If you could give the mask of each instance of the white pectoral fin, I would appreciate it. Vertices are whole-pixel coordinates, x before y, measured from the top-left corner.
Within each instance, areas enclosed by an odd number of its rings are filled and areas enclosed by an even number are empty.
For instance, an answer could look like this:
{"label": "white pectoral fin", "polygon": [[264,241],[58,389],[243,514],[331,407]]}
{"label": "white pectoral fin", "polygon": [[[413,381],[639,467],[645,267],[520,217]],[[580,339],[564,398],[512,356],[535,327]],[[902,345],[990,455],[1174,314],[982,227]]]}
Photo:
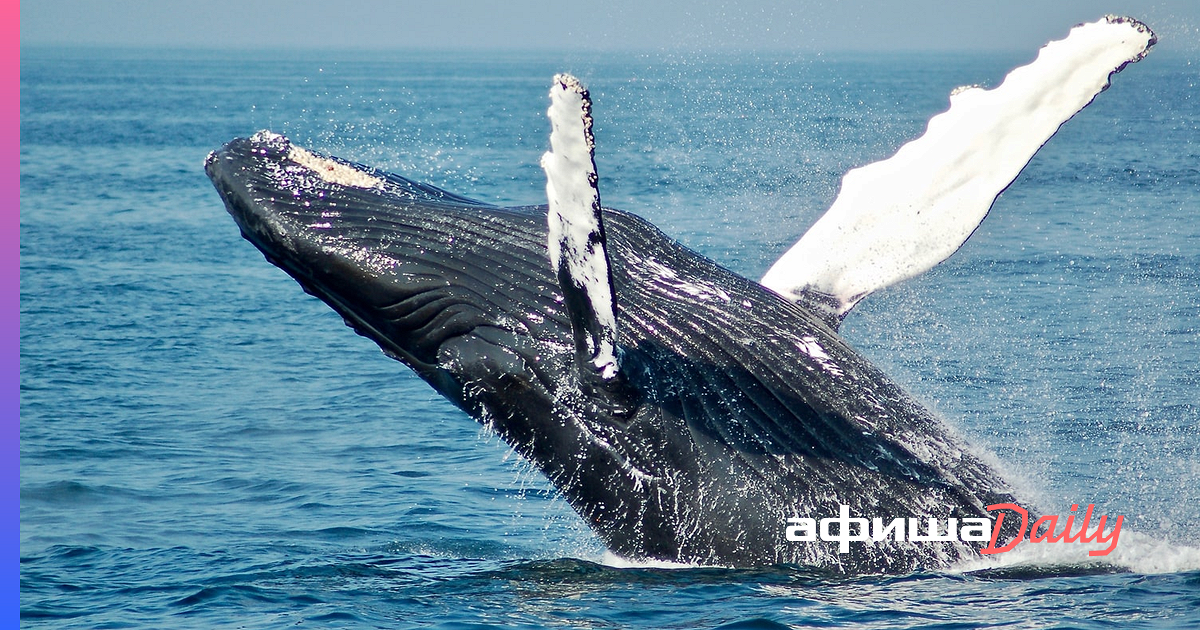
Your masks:
{"label": "white pectoral fin", "polygon": [[551,105],[547,113],[552,125],[551,150],[543,155],[541,164],[547,176],[548,218],[548,241],[550,262],[557,275],[571,321],[577,353],[582,361],[602,379],[615,378],[619,367],[616,346],[617,334],[614,299],[605,240],[594,157],[590,95],[574,77],[561,73],[555,77],[550,93]]}
{"label": "white pectoral fin", "polygon": [[760,283],[791,300],[808,304],[835,326],[858,301],[874,291],[925,272],[956,252],[984,219],[995,200],[1057,129],[1108,86],[1110,75],[1141,59],[1156,40],[1152,30],[1134,19],[1110,16],[1073,28],[1067,38],[1047,44],[1031,64],[1012,70],[999,87],[987,90],[976,87],[961,88],[951,95],[949,110],[930,119],[925,134],[900,148],[893,157],[850,171],[844,176],[839,195],[826,213],[766,273]]}

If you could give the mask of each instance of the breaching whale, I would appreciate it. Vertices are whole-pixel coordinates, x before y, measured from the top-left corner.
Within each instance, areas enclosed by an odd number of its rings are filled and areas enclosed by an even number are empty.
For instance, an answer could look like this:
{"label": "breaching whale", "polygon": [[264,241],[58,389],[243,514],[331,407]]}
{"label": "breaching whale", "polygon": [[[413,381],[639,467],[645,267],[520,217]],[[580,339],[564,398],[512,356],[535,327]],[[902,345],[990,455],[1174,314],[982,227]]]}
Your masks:
{"label": "breaching whale", "polygon": [[934,266],[961,246],[1001,192],[1056,129],[1108,85],[1109,75],[1142,57],[1155,40],[1149,29],[1133,19],[1108,17],[1045,47],[1034,63],[1014,71],[996,90],[973,88],[953,94],[950,110],[932,120],[926,133],[888,160],[848,173],[835,206],[758,282],[744,278],[675,242],[640,217],[600,205],[590,97],[576,79],[556,76],[551,91],[551,149],[541,160],[547,175],[547,206],[499,207],[310,150],[268,131],[232,141],[206,158],[207,173],[245,238],[301,285],[472,417],[495,432],[544,474],[614,553],[628,559],[728,566],[792,563],[850,572],[898,572],[940,567],[977,554],[983,543],[957,540],[880,540],[848,546],[785,539],[789,517],[831,517],[846,509],[865,518],[987,518],[987,505],[1012,502],[1034,511],[963,439],[848,345],[836,332],[841,319],[864,295]]}

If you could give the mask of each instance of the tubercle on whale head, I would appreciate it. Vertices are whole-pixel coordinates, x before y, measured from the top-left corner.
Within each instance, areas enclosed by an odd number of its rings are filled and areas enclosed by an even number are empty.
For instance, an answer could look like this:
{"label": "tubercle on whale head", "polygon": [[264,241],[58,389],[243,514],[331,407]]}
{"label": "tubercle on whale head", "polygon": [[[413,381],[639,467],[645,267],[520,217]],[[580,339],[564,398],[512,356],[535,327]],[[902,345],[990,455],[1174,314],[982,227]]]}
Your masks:
{"label": "tubercle on whale head", "polygon": [[[264,155],[273,152],[284,156],[294,164],[293,168],[304,169],[331,183],[362,188],[383,188],[385,184],[384,180],[355,165],[325,157],[294,144],[284,135],[265,130],[260,130],[248,139],[258,153]],[[205,161],[206,170],[217,158],[217,151],[207,154]]]}

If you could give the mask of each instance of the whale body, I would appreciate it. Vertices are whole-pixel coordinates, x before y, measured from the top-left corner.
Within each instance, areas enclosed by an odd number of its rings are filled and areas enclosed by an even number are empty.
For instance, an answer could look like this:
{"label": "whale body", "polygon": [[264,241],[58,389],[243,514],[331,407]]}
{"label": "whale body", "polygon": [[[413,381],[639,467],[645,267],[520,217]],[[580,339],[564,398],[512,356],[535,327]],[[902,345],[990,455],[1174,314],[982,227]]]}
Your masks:
{"label": "whale body", "polygon": [[[448,399],[495,432],[548,477],[614,553],[626,558],[735,566],[794,563],[883,571],[910,570],[925,560],[929,548],[861,547],[846,557],[822,546],[783,544],[787,517],[836,514],[840,504],[867,516],[986,516],[984,505],[1016,501],[994,470],[975,456],[934,417],[807,310],[683,247],[634,215],[608,209],[604,214],[627,382],[623,390],[580,395],[572,380],[575,347],[562,293],[548,263],[546,207],[502,208],[480,204],[392,175],[321,157],[378,182],[370,188],[341,185],[291,158],[297,151],[280,135],[234,140],[208,159],[207,171],[246,238],[305,288],[337,310],[354,329],[406,364]],[[971,553],[948,544],[937,552],[950,561]]]}
{"label": "whale body", "polygon": [[[244,237],[308,291],[336,310],[354,330],[375,342],[542,471],[614,554],[626,558],[729,567],[790,563],[849,572],[899,572],[941,567],[977,555],[984,542],[882,539],[844,549],[828,542],[796,543],[784,536],[789,517],[835,517],[840,509],[868,519],[989,518],[987,505],[1014,504],[1037,513],[978,452],[843,340],[835,330],[848,309],[865,295],[857,279],[851,295],[838,295],[829,274],[778,288],[744,278],[679,244],[636,215],[600,206],[591,156],[590,100],[570,79],[555,79],[583,115],[583,128],[562,128],[552,111],[554,151],[544,161],[551,205],[499,207],[304,148],[268,131],[232,141],[208,156],[204,167]],[[587,155],[576,165],[569,157],[579,149]]]}

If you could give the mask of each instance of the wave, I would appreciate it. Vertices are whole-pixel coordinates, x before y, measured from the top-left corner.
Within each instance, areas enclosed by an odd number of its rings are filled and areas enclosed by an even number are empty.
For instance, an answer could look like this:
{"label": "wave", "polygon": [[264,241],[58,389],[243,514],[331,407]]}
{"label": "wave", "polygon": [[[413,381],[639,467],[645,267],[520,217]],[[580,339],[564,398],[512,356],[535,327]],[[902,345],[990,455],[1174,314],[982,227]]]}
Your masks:
{"label": "wave", "polygon": [[[1089,556],[1088,551],[1106,548],[1104,544],[1033,542],[1026,540],[1010,551],[968,560],[955,564],[939,573],[991,575],[1013,577],[1036,577],[1127,572],[1149,575],[1200,571],[1200,548],[1129,531],[1124,533],[1118,546],[1105,556]],[[584,560],[614,569],[648,569],[681,570],[721,568],[716,567],[651,560],[647,561],[630,560],[606,550],[601,558]]]}
{"label": "wave", "polygon": [[1107,556],[1088,556],[1087,551],[1104,548],[1100,544],[1033,542],[1024,541],[1011,551],[961,562],[948,569],[953,573],[993,573],[1010,574],[1013,570],[1032,571],[1036,574],[1047,572],[1058,574],[1062,572],[1130,572],[1142,574],[1161,574],[1200,571],[1200,548],[1130,531],[1124,532],[1119,545]]}

